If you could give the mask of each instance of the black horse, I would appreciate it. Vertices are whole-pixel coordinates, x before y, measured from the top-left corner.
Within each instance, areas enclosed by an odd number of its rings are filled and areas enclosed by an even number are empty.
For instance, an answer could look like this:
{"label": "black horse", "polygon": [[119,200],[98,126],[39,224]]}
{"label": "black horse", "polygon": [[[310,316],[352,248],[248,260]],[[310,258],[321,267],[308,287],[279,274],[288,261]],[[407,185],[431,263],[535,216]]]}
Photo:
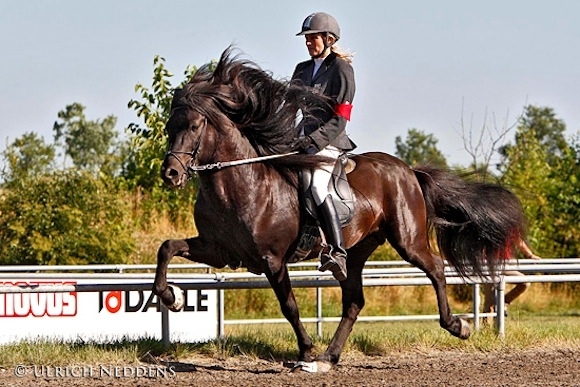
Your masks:
{"label": "black horse", "polygon": [[[181,307],[181,290],[167,283],[166,275],[169,262],[175,255],[216,267],[245,267],[252,272],[266,275],[279,301],[282,312],[294,329],[298,342],[300,362],[312,362],[312,341],[301,322],[286,265],[296,249],[303,224],[307,217],[300,204],[297,171],[326,161],[315,156],[294,154],[281,158],[263,160],[259,157],[284,153],[295,136],[294,123],[297,108],[307,115],[314,109],[324,109],[327,102],[309,91],[277,80],[254,64],[232,54],[229,47],[222,55],[213,72],[208,64],[201,68],[183,88],[175,93],[166,129],[169,143],[162,170],[162,179],[171,187],[184,187],[195,170],[199,175],[199,189],[194,216],[199,235],[185,240],[166,240],[159,249],[156,274],[153,290],[170,309],[177,310]],[[412,168],[393,156],[377,152],[351,156],[357,166],[347,177],[355,198],[355,216],[342,230],[348,254],[347,264],[348,278],[340,283],[342,294],[342,319],[326,351],[317,358],[317,365],[328,367],[338,362],[342,349],[365,302],[361,274],[366,260],[378,246],[388,241],[404,259],[424,271],[432,283],[437,296],[441,327],[463,340],[470,336],[470,328],[466,321],[452,315],[448,302],[443,260],[432,253],[428,242],[430,229],[434,230],[441,255],[462,275],[482,274],[487,270],[496,271],[502,259],[524,233],[524,218],[519,201],[510,191],[496,185],[469,182],[451,173],[428,167]],[[316,257],[316,247],[310,257]]]}

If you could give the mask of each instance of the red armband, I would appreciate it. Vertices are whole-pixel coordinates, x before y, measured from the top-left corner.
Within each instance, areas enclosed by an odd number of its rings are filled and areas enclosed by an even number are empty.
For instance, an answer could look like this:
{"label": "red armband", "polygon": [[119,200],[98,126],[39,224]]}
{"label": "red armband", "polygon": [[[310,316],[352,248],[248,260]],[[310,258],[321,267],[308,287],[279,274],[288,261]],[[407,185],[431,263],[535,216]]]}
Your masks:
{"label": "red armband", "polygon": [[337,116],[345,118],[348,121],[350,121],[351,113],[353,105],[350,102],[346,101],[346,102],[338,104],[335,105],[334,112]]}

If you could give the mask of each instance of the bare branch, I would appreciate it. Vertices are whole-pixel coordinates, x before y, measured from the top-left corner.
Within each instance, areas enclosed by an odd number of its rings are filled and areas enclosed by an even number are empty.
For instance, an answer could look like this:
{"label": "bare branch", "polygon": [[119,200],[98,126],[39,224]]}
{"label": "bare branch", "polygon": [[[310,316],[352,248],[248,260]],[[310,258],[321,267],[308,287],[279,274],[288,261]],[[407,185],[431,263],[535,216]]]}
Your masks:
{"label": "bare branch", "polygon": [[509,108],[500,126],[498,125],[496,117],[493,112],[490,120],[486,106],[480,130],[474,131],[473,118],[473,113],[471,116],[469,127],[466,127],[464,119],[464,101],[462,100],[461,132],[464,149],[470,156],[473,169],[482,169],[484,181],[486,179],[493,157],[505,143],[508,135],[518,124],[523,116],[524,111],[517,116],[515,120],[510,123],[509,114]]}

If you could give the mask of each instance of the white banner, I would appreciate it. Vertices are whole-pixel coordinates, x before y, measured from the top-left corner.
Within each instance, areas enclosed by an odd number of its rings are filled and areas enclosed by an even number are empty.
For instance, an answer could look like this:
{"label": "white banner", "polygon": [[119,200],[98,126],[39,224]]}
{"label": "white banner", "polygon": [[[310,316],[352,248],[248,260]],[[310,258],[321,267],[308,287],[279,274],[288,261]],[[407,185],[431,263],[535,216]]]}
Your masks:
{"label": "white banner", "polygon": [[[4,344],[16,342],[25,339],[55,339],[68,341],[81,339],[86,341],[107,342],[124,338],[128,339],[151,338],[161,339],[162,335],[161,319],[161,301],[149,291],[101,291],[95,292],[34,293],[22,293],[0,294],[0,343]],[[179,312],[169,312],[169,321],[170,341],[175,342],[197,342],[217,338],[218,319],[217,290],[187,290],[185,294],[185,308]],[[61,281],[34,281],[0,282],[0,286],[5,285],[71,285],[95,282],[81,279]],[[103,284],[120,284],[120,281],[98,280]],[[124,280],[122,284],[143,283],[143,281]]]}

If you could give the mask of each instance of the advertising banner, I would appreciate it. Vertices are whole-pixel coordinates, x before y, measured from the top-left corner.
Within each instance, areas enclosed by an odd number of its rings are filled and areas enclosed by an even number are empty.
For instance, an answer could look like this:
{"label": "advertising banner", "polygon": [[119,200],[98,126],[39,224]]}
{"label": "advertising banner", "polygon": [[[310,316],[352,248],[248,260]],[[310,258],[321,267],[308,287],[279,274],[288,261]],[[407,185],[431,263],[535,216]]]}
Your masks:
{"label": "advertising banner", "polygon": [[[98,342],[107,342],[123,339],[155,338],[160,340],[162,336],[161,314],[162,306],[160,300],[149,291],[123,290],[119,291],[45,293],[18,293],[0,294],[0,344],[12,343],[25,339],[33,340],[44,339],[72,341],[79,340]],[[217,290],[185,290],[185,306],[181,312],[169,312],[169,323],[170,341],[175,342],[195,342],[206,341],[217,337],[218,321]],[[34,281],[0,282],[0,286],[7,285],[71,285],[95,282],[88,280],[70,280],[64,281]],[[119,280],[99,280],[100,284],[120,284]],[[123,280],[122,285],[144,282]]]}

